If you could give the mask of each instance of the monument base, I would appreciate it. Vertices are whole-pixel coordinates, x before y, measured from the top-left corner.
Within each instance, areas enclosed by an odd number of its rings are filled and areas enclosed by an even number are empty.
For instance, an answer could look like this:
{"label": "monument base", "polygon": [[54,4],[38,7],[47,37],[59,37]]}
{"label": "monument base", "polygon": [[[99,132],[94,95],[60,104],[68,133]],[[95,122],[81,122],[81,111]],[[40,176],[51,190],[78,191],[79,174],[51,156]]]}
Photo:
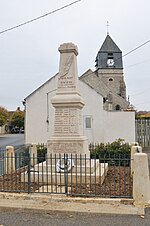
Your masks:
{"label": "monument base", "polygon": [[88,139],[86,137],[82,136],[78,137],[53,137],[48,140],[47,145],[47,153],[50,154],[62,154],[66,153],[67,154],[72,154],[85,155],[88,157],[90,156],[90,152],[88,148]]}
{"label": "monument base", "polygon": [[[52,163],[52,159],[47,159],[46,161],[35,165],[34,166],[30,171],[30,182],[39,184],[39,188],[43,190],[43,189],[45,185],[48,190],[48,185],[50,185],[49,188],[51,189],[58,186],[61,187],[66,186],[64,185],[70,186],[74,186],[81,185],[79,186],[99,185],[103,184],[104,181],[107,174],[108,168],[108,163],[100,163],[98,159],[81,159],[79,160],[81,161],[74,165],[74,166],[71,171],[66,173],[64,172],[59,172],[59,174],[56,170],[56,165]],[[22,182],[26,182],[28,183],[29,176],[28,175],[29,171],[24,174],[23,172],[21,178]],[[66,182],[66,175],[67,177],[67,185]],[[51,193],[51,190],[46,191]]]}

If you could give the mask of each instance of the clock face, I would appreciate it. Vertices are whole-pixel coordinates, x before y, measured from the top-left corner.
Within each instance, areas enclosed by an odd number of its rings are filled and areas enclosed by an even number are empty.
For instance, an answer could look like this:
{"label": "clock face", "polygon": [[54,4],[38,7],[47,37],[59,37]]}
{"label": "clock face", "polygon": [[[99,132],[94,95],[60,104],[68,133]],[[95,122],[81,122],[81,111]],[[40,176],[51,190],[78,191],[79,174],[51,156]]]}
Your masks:
{"label": "clock face", "polygon": [[113,66],[114,64],[114,60],[112,59],[108,59],[107,62],[108,67],[109,66]]}

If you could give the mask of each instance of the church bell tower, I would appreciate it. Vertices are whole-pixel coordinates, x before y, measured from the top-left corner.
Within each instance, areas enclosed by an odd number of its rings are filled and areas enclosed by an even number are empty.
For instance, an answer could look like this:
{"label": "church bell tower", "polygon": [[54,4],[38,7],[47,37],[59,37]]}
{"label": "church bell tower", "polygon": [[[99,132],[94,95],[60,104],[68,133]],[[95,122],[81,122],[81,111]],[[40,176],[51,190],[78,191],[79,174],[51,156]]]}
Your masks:
{"label": "church bell tower", "polygon": [[109,35],[108,33],[96,57],[96,70],[99,77],[105,84],[109,89],[109,93],[106,99],[110,99],[110,95],[112,96],[111,101],[112,106],[112,110],[119,110],[127,108],[126,91],[126,86],[124,80],[123,71],[122,52]]}

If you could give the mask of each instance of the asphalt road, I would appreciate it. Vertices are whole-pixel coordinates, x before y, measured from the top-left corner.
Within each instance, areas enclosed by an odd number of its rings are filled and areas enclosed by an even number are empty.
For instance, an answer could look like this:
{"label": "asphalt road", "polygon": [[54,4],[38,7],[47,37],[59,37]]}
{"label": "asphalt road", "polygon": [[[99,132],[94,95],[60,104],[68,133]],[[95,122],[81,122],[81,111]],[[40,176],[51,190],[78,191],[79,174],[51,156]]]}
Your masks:
{"label": "asphalt road", "polygon": [[29,225],[36,226],[69,226],[150,226],[150,209],[146,209],[146,214],[144,218],[140,216],[126,215],[119,215],[97,214],[87,214],[79,213],[47,212],[37,212],[18,210],[6,210],[0,209],[0,225],[7,226],[11,225],[12,226],[31,226]]}
{"label": "asphalt road", "polygon": [[3,135],[0,135],[0,148],[3,149],[7,146],[19,146],[24,144],[24,134],[7,134]]}

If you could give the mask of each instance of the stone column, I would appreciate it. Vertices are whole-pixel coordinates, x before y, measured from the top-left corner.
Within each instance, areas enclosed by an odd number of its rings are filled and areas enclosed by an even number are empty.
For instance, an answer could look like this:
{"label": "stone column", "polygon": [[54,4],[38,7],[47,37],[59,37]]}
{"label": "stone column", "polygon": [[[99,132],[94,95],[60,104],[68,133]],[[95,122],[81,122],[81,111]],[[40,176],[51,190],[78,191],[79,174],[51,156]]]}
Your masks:
{"label": "stone column", "polygon": [[6,174],[10,174],[14,172],[15,170],[15,158],[14,147],[12,146],[6,146],[5,155],[5,166],[4,173]]}
{"label": "stone column", "polygon": [[37,148],[36,144],[33,144],[29,147],[30,161],[31,166],[35,166],[33,165],[37,164]]}
{"label": "stone column", "polygon": [[137,153],[142,153],[142,147],[140,146],[132,146],[131,149],[131,168],[130,166],[131,170],[131,176],[133,176],[134,169],[133,164],[134,166],[134,154]]}
{"label": "stone column", "polygon": [[56,95],[50,100],[52,104],[55,109],[55,113],[54,134],[48,141],[48,153],[68,153],[81,154],[85,154],[89,155],[88,146],[88,142],[87,138],[83,136],[83,127],[81,111],[84,105],[84,102],[82,98],[79,93],[78,86],[77,60],[78,51],[77,47],[72,43],[65,43],[60,45],[59,49],[60,55],[60,61],[59,70],[58,83]]}
{"label": "stone column", "polygon": [[133,182],[133,192],[134,204],[137,205],[145,206],[145,205],[150,203],[150,187],[149,172],[148,163],[147,154],[143,153],[137,153],[135,154],[134,155],[134,165]]}

